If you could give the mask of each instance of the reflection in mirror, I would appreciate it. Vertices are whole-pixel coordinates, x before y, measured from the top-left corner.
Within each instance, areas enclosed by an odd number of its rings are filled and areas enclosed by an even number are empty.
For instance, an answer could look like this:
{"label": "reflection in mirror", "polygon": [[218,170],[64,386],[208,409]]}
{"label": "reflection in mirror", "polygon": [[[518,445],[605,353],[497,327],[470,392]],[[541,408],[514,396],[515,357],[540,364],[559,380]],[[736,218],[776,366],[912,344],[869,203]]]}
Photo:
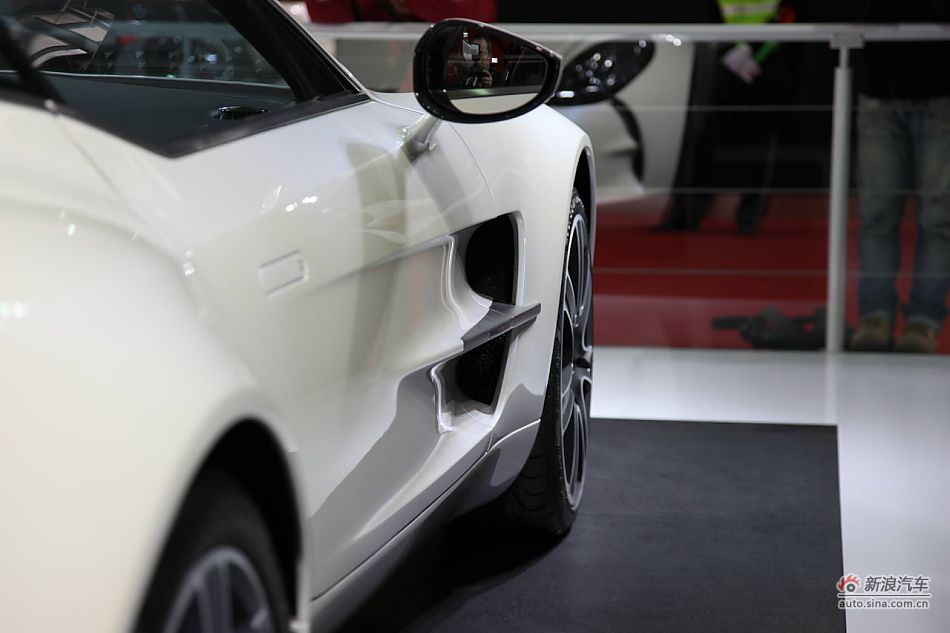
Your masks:
{"label": "reflection in mirror", "polygon": [[491,114],[515,110],[535,98],[543,88],[548,68],[548,62],[540,53],[494,30],[483,29],[473,25],[458,28],[455,37],[448,37],[444,40],[446,45],[443,84],[446,96],[453,107],[466,114]]}

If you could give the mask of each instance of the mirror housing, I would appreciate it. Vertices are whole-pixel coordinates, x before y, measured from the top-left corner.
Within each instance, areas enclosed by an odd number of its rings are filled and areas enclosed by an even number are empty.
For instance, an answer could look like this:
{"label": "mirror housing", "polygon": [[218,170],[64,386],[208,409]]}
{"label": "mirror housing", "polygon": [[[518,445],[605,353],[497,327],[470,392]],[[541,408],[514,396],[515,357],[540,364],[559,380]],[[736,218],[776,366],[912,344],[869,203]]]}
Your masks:
{"label": "mirror housing", "polygon": [[416,97],[425,110],[439,119],[461,123],[480,123],[504,120],[519,116],[545,103],[553,96],[559,82],[561,57],[551,50],[499,28],[472,20],[451,19],[432,24],[416,45],[413,63],[413,80]]}

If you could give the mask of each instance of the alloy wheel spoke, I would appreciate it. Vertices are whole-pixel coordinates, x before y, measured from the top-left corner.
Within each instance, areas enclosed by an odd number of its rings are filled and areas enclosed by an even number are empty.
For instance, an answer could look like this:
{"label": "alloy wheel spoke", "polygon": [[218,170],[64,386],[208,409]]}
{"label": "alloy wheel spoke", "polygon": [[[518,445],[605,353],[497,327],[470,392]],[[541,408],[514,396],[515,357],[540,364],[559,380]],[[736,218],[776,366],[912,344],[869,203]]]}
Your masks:
{"label": "alloy wheel spoke", "polygon": [[273,633],[268,610],[265,606],[261,606],[253,615],[249,616],[246,622],[235,628],[234,633]]}
{"label": "alloy wheel spoke", "polygon": [[209,586],[207,575],[198,580],[195,590],[195,598],[198,608],[200,623],[201,632],[215,633],[215,606],[213,598],[213,589]]}
{"label": "alloy wheel spoke", "polygon": [[581,414],[579,405],[575,404],[573,414],[573,423],[572,425],[573,439],[572,445],[573,447],[571,459],[572,461],[570,489],[572,493],[576,493],[578,482],[578,469],[580,462],[580,425],[579,423]]}
{"label": "alloy wheel spoke", "polygon": [[577,305],[574,281],[569,273],[565,279],[564,299],[565,303],[564,310],[569,319],[568,322],[572,330],[574,330],[577,322]]}
{"label": "alloy wheel spoke", "polygon": [[571,307],[573,319],[574,356],[576,361],[589,366],[592,360],[592,342],[590,338],[590,323],[592,312],[593,290],[589,244],[586,229],[582,223],[578,222],[572,231],[572,247],[577,252],[570,258],[578,264],[567,271],[570,282],[570,287],[574,290],[575,304]]}
{"label": "alloy wheel spoke", "polygon": [[584,257],[583,237],[577,223],[575,223],[572,231],[571,240],[571,265],[568,272],[573,282],[574,287],[575,311],[575,315],[579,314],[584,294],[584,289],[583,285],[585,264]]}
{"label": "alloy wheel spoke", "polygon": [[567,389],[562,392],[560,405],[561,417],[561,431],[562,437],[566,434],[571,423],[576,399],[574,390],[573,380],[571,380]]}
{"label": "alloy wheel spoke", "polygon": [[586,250],[586,238],[578,231],[576,237],[576,241],[578,245],[578,267],[574,281],[576,292],[576,297],[578,322],[583,322],[589,310],[591,290],[591,285],[588,273],[589,268],[587,259],[588,257]]}
{"label": "alloy wheel spoke", "polygon": [[247,629],[250,633],[272,633],[271,621],[266,606],[262,605],[254,615],[250,618]]}
{"label": "alloy wheel spoke", "polygon": [[588,385],[592,385],[592,381],[590,377],[590,369],[586,370],[586,377],[581,379],[581,384],[577,400],[579,404],[581,415],[579,420],[580,426],[581,437],[586,453],[586,443],[588,430],[589,426],[590,412],[589,389]]}
{"label": "alloy wheel spoke", "polygon": [[[175,603],[179,605],[166,625],[165,633],[181,633],[194,630],[194,624],[201,633],[274,633],[274,623],[264,588],[252,564],[243,553],[233,547],[221,546],[211,551],[195,564],[183,584]],[[197,617],[197,622],[186,617],[190,611]]]}
{"label": "alloy wheel spoke", "polygon": [[582,279],[578,283],[581,287],[578,302],[578,316],[576,325],[580,328],[585,328],[591,317],[592,309],[591,311],[593,297],[592,290],[592,281],[590,277],[589,272],[585,272]]}
{"label": "alloy wheel spoke", "polygon": [[561,377],[561,385],[560,392],[562,401],[573,388],[573,369],[571,365],[562,368]]}
{"label": "alloy wheel spoke", "polygon": [[220,562],[213,575],[216,582],[217,589],[215,597],[217,602],[216,615],[216,633],[234,633],[233,611],[232,604],[232,586],[229,565],[225,562]]}

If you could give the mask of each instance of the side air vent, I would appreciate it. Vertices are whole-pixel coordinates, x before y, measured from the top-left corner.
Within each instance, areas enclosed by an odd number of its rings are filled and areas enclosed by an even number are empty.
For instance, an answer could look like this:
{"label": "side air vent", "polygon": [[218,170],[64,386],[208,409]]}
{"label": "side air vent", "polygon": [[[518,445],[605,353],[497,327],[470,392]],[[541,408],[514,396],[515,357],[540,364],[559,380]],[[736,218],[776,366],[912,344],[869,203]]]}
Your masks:
{"label": "side air vent", "polygon": [[[467,281],[472,289],[500,304],[513,304],[515,299],[516,255],[516,230],[514,220],[510,215],[504,215],[485,223],[476,229],[469,239],[465,249],[465,269]],[[510,332],[479,344],[460,356],[455,364],[455,382],[460,392],[469,399],[490,407],[494,401],[501,377],[510,337]]]}
{"label": "side air vent", "polygon": [[515,282],[516,241],[514,221],[510,215],[503,215],[479,226],[471,236],[465,250],[465,269],[467,280],[473,290],[498,302],[505,303],[513,303]]}
{"label": "side air vent", "polygon": [[493,404],[499,384],[504,359],[506,355],[510,333],[506,333],[502,336],[491,340],[460,356],[455,366],[455,381],[461,393],[468,398],[482,404],[489,406]]}

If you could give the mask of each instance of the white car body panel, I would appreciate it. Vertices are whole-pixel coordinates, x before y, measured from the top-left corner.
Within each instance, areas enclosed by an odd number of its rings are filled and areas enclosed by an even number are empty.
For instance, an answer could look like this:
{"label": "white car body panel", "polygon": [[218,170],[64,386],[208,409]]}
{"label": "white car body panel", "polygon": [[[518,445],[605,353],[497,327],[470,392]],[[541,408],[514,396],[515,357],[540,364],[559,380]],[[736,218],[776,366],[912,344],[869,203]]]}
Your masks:
{"label": "white car body panel", "polygon": [[[489,425],[459,424],[453,434],[438,434],[434,412],[421,409],[397,412],[400,382],[461,349],[460,337],[488,312],[484,300],[451,286],[447,245],[437,238],[494,216],[492,200],[463,144],[448,125],[437,133],[437,148],[411,166],[402,149],[402,130],[419,117],[406,111],[371,102],[170,161],[139,150],[121,160],[138,166],[146,180],[168,183],[175,197],[150,197],[154,217],[162,218],[171,209],[190,219],[160,227],[164,233],[179,232],[173,238],[184,272],[257,384],[279,407],[297,447],[304,455],[306,506],[314,547],[311,588],[318,594],[372,553],[454,481],[487,447]],[[259,279],[263,267],[299,252],[306,269],[298,281],[268,292]],[[70,121],[69,126],[93,156],[113,157],[115,139]],[[116,180],[122,190],[139,190],[148,183]],[[105,159],[97,159],[108,174],[121,167]]]}
{"label": "white car body panel", "polygon": [[[404,540],[467,474],[484,478],[478,496],[500,492],[517,475],[533,439],[543,400],[559,299],[566,221],[575,169],[590,147],[583,132],[547,107],[491,126],[439,125],[433,149],[411,162],[404,153],[404,131],[424,115],[411,95],[386,95],[393,105],[374,100],[176,158],[166,158],[64,115],[0,101],[4,155],[0,160],[0,349],[5,418],[18,421],[0,446],[0,497],[14,518],[1,527],[0,611],[10,631],[116,633],[130,630],[170,525],[198,467],[222,434],[238,420],[253,419],[266,425],[282,445],[293,478],[304,539],[299,578],[298,616],[318,623],[342,616],[359,594],[340,590],[356,569],[366,578],[398,534]],[[439,430],[429,367],[462,351],[462,336],[487,314],[491,302],[464,285],[455,233],[505,213],[514,213],[520,228],[516,303],[542,306],[536,321],[514,338],[495,409],[454,412],[447,433]]]}
{"label": "white car body panel", "polygon": [[173,496],[186,488],[203,454],[233,417],[272,413],[200,318],[181,272],[156,244],[141,220],[128,213],[107,184],[69,141],[53,115],[37,109],[2,102],[0,112],[4,133],[0,270],[4,319],[0,320],[0,381],[4,390],[4,419],[18,422],[5,425],[0,450],[0,482],[7,519],[0,528],[3,564],[0,568],[0,610],[10,631],[128,631],[142,588],[180,501]]}

